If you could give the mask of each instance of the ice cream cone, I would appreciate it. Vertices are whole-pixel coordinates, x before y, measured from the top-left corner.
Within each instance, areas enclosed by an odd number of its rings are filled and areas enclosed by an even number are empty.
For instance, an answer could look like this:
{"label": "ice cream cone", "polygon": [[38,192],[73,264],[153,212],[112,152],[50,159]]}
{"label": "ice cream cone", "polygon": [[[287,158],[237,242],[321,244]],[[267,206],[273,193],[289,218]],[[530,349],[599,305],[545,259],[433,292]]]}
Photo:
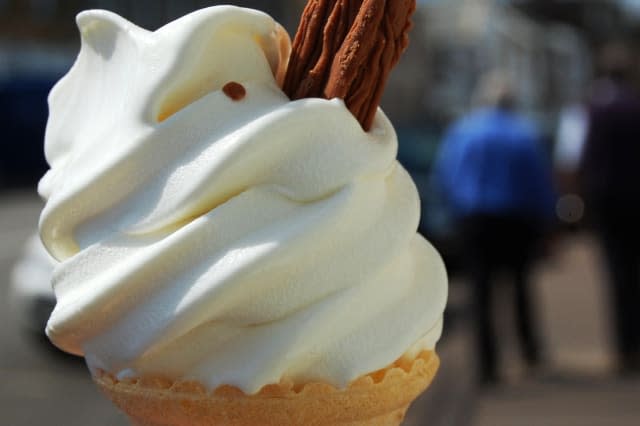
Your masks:
{"label": "ice cream cone", "polygon": [[305,425],[399,425],[412,401],[429,386],[439,366],[439,357],[432,351],[424,351],[413,359],[402,358],[386,368],[353,380],[344,390],[322,383],[308,383],[300,386],[285,382],[265,386],[255,395],[247,395],[237,388],[230,386],[222,386],[208,393],[203,386],[195,382],[174,382],[160,378],[142,378],[124,381],[115,380],[109,373],[98,371],[94,377],[95,381],[114,403],[127,414],[135,425],[157,426],[212,425],[248,426],[253,425]]}

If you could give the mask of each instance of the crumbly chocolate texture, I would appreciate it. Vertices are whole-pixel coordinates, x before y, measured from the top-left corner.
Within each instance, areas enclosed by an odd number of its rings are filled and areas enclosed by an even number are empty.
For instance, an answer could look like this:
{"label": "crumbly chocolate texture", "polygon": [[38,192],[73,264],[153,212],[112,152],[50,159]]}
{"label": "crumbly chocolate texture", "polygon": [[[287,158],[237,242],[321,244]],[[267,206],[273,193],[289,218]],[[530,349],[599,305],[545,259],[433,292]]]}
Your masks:
{"label": "crumbly chocolate texture", "polygon": [[304,10],[298,30],[294,39],[289,65],[283,86],[284,92],[292,99],[311,97],[342,98],[349,109],[359,121],[366,132],[370,129],[389,74],[408,45],[408,33],[411,27],[411,18],[416,6],[416,0],[310,0]]}

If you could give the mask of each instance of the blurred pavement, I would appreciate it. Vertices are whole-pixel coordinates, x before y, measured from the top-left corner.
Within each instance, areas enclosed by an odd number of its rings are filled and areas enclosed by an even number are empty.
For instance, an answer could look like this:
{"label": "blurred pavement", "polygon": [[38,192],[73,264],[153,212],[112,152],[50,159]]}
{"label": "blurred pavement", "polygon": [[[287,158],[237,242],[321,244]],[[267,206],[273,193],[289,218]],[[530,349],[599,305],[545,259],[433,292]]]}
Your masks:
{"label": "blurred pavement", "polygon": [[[528,426],[533,425],[556,426],[630,426],[640,424],[640,376],[620,378],[611,374],[616,370],[611,350],[607,288],[597,246],[591,235],[577,234],[558,242],[551,258],[541,263],[534,275],[542,334],[547,346],[548,367],[531,378],[516,380],[505,386],[481,393],[476,400],[473,426]],[[518,376],[507,355],[505,362],[508,373]]]}
{"label": "blurred pavement", "polygon": [[[508,311],[498,318],[507,336],[503,359],[505,385],[482,391],[473,386],[472,375],[474,356],[469,341],[469,319],[464,308],[467,295],[460,283],[452,286],[449,328],[439,348],[442,367],[433,385],[410,409],[404,426],[532,426],[601,426],[628,426],[640,424],[640,377],[617,380],[608,375],[612,367],[609,347],[605,289],[599,284],[602,276],[594,243],[587,235],[578,234],[560,242],[552,258],[542,262],[535,274],[535,289],[539,298],[539,317],[547,348],[548,367],[532,376],[524,375],[513,348]],[[8,275],[26,240],[36,227],[41,204],[36,194],[16,193],[0,194],[0,323],[4,325],[0,330],[0,409],[3,425],[18,426],[49,424],[111,426],[124,426],[128,422],[95,388],[82,361],[56,351],[40,336],[35,336],[21,329],[9,309],[7,297]]]}
{"label": "blurred pavement", "polygon": [[92,382],[82,359],[64,354],[51,346],[42,335],[36,335],[22,328],[11,311],[7,294],[10,269],[20,254],[25,241],[34,232],[42,205],[37,195],[24,193],[5,193],[0,196],[0,325],[0,420],[0,424],[10,426],[58,425],[75,426],[127,426],[127,421],[99,392]]}

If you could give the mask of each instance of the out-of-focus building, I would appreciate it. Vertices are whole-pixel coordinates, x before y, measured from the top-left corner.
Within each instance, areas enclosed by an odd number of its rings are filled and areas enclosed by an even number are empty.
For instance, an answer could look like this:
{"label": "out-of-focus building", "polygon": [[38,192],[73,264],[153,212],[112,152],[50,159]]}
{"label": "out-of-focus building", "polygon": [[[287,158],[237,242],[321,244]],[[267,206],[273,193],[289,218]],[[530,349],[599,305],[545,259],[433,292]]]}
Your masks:
{"label": "out-of-focus building", "polygon": [[533,19],[509,3],[496,0],[454,0],[437,2],[422,9],[422,18],[427,31],[425,35],[429,54],[432,58],[432,80],[424,101],[429,114],[447,121],[463,112],[468,106],[475,86],[481,75],[494,68],[504,69],[513,79],[521,108],[543,124],[549,124],[555,112],[563,105],[579,97],[584,90],[591,76],[591,57],[588,45],[578,30],[564,23],[540,22]]}
{"label": "out-of-focus building", "polygon": [[[588,43],[592,51],[599,52],[603,46],[613,40],[627,44],[637,53],[637,62],[635,79],[638,87],[640,87],[640,1],[634,0],[513,0],[519,9],[539,22],[561,21],[577,29]],[[594,61],[595,73],[599,72],[598,61]]]}
{"label": "out-of-focus building", "polygon": [[533,19],[542,22],[558,21],[566,23],[581,31],[590,44],[597,44],[609,38],[613,35],[620,34],[631,30],[638,25],[638,20],[640,16],[640,3],[636,0],[511,0],[513,5]]}
{"label": "out-of-focus building", "polygon": [[435,125],[447,123],[467,109],[475,86],[481,74],[495,67],[505,68],[516,82],[521,108],[542,125],[545,130],[552,133],[558,111],[564,106],[582,99],[595,70],[595,52],[601,43],[612,37],[634,34],[640,42],[640,5],[632,9],[633,0],[421,0],[412,37],[412,44],[399,66],[401,70],[392,75],[390,85],[394,89],[388,91],[385,100],[393,107],[390,112],[394,121],[407,122],[419,125],[421,119]]}

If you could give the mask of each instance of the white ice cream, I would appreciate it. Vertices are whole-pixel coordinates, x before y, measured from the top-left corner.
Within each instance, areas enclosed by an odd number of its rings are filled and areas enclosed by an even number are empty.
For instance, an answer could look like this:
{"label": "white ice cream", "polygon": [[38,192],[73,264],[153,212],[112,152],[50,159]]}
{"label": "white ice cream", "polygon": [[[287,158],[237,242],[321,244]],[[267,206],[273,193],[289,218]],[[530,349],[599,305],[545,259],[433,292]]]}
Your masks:
{"label": "white ice cream", "polygon": [[[195,12],[150,33],[107,11],[88,11],[77,16],[83,44],[75,65],[52,91],[45,152],[51,169],[40,182],[40,193],[48,200],[41,217],[41,236],[51,254],[61,261],[55,270],[53,283],[58,302],[46,328],[49,336],[62,349],[85,356],[89,365],[123,376],[158,374],[179,379],[196,379],[213,388],[221,384],[234,384],[250,394],[284,378],[299,382],[318,380],[342,386],[356,377],[384,367],[407,352],[433,348],[440,334],[446,295],[446,273],[438,253],[416,233],[419,216],[418,194],[407,172],[396,162],[397,136],[383,112],[378,113],[373,129],[366,134],[341,100],[308,99],[292,102],[281,92],[274,77],[286,66],[290,39],[272,19],[261,12],[220,5]],[[246,98],[234,101],[219,89],[232,80],[246,88]]]}

